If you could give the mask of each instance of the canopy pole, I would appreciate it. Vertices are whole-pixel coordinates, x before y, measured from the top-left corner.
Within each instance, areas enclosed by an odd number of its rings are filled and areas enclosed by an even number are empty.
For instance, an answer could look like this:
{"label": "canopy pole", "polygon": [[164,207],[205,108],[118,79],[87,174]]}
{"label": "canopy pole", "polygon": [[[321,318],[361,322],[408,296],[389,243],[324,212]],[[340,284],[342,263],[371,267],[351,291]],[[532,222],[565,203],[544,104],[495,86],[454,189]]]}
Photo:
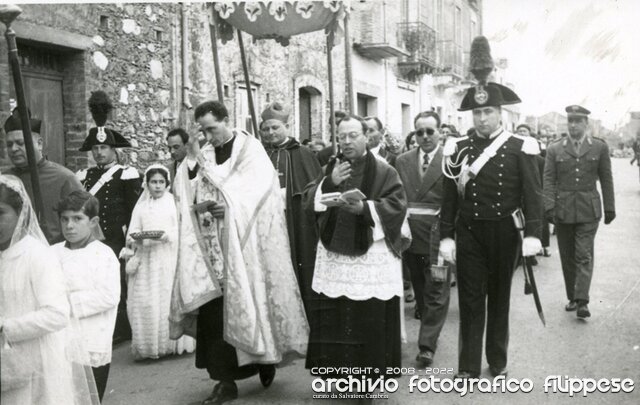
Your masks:
{"label": "canopy pole", "polygon": [[331,140],[333,148],[333,155],[337,155],[336,125],[335,124],[334,96],[333,79],[333,70],[332,51],[334,40],[334,32],[332,30],[326,37],[328,80],[329,92],[330,126]]}
{"label": "canopy pole", "polygon": [[348,110],[349,114],[354,114],[355,109],[354,88],[353,82],[352,61],[352,57],[351,40],[349,26],[349,13],[347,13],[344,18],[344,34],[345,56],[345,66],[346,88],[347,97],[346,98],[346,103]]}
{"label": "canopy pole", "polygon": [[43,204],[38,171],[37,170],[37,163],[35,159],[35,151],[30,124],[30,119],[26,102],[23,80],[19,62],[15,31],[11,27],[11,23],[22,11],[19,7],[12,5],[8,5],[2,12],[0,19],[6,26],[6,30],[5,34],[8,50],[8,57],[12,72],[17,102],[17,106],[20,116],[24,143],[26,151],[30,175],[31,185],[33,196],[33,204],[38,218],[42,218],[43,208]]}
{"label": "canopy pole", "polygon": [[210,33],[214,66],[216,85],[217,94],[219,102],[224,103],[224,99],[223,86],[220,69],[219,58],[216,28],[217,30],[216,19],[216,14],[213,3],[210,4],[211,10],[211,15],[212,19],[210,23]]}
{"label": "canopy pole", "polygon": [[249,107],[251,115],[252,125],[254,132],[254,136],[259,137],[258,127],[257,122],[253,100],[246,57],[243,41],[242,32],[240,29],[237,29],[237,33],[244,75]]}

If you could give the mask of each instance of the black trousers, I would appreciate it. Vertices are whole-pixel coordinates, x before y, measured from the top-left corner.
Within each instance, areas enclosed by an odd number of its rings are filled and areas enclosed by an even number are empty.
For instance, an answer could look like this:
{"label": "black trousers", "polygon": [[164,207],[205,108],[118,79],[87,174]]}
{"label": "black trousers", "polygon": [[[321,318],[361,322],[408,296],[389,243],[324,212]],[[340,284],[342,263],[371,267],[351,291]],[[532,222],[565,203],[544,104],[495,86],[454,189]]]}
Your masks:
{"label": "black trousers", "polygon": [[109,374],[110,367],[110,363],[99,367],[92,367],[92,370],[98,393],[100,401],[101,403],[105,392]]}
{"label": "black trousers", "polygon": [[509,335],[509,312],[511,281],[520,239],[511,217],[495,221],[473,220],[459,219],[456,227],[457,265],[460,317],[459,356],[459,370],[479,374],[481,370],[483,336],[486,322],[486,357],[490,367],[506,367]]}
{"label": "black trousers", "polygon": [[403,255],[404,261],[409,268],[417,305],[421,313],[421,325],[419,333],[418,343],[420,350],[429,350],[435,353],[437,346],[437,341],[445,322],[449,306],[450,296],[450,270],[447,274],[447,281],[443,282],[435,282],[431,276],[429,255],[421,255],[405,251]]}
{"label": "black trousers", "polygon": [[206,369],[211,379],[228,382],[248,378],[258,373],[259,369],[258,365],[252,364],[241,366],[238,365],[236,349],[224,340],[223,335],[223,297],[219,297],[207,303],[200,307],[197,319],[197,324],[196,367],[200,369]]}

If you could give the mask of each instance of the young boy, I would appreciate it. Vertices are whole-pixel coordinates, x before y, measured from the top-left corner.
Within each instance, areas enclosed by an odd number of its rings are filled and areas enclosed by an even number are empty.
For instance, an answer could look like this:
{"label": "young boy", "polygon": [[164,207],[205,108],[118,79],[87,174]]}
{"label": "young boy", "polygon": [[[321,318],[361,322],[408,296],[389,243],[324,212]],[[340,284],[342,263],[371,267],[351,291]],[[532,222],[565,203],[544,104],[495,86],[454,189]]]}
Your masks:
{"label": "young boy", "polygon": [[97,239],[101,237],[98,218],[99,202],[95,197],[86,191],[74,191],[58,203],[57,207],[61,228],[65,241],[54,245],[53,248],[62,264],[73,317],[79,320],[84,342],[89,353],[89,357],[100,399],[102,401],[107,382],[112,352],[112,340],[120,294],[120,283],[119,262],[111,249]]}

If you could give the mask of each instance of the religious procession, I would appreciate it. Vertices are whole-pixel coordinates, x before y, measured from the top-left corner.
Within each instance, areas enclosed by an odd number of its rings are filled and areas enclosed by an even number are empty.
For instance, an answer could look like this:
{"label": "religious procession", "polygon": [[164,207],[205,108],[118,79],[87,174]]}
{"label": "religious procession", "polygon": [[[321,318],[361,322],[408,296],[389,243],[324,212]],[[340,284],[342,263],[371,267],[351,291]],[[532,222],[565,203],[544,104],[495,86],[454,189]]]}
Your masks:
{"label": "religious procession", "polygon": [[[0,310],[1,404],[14,405],[296,403],[455,403],[468,394],[473,403],[564,403],[577,394],[601,402],[637,403],[640,356],[638,336],[638,180],[633,164],[640,166],[640,111],[614,134],[603,126],[604,111],[587,97],[567,91],[553,125],[548,117],[519,114],[528,101],[503,75],[507,63],[494,52],[489,18],[515,6],[497,1],[406,1],[397,2],[353,1],[168,3],[0,6],[0,19],[7,28],[2,46],[0,100],[3,123],[0,151]],[[465,17],[465,39],[453,33],[454,48],[440,45]],[[387,39],[387,24],[395,24],[397,42]],[[96,20],[91,29],[81,30],[83,18]],[[631,155],[630,165],[615,154]]]}

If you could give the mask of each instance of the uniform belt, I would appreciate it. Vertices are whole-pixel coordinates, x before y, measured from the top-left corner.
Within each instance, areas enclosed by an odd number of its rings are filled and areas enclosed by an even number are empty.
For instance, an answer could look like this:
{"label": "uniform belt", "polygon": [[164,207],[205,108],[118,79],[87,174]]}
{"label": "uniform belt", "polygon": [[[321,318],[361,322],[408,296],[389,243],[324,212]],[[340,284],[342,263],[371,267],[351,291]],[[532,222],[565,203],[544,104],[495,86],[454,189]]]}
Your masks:
{"label": "uniform belt", "polygon": [[571,192],[580,191],[594,191],[597,189],[595,184],[592,186],[588,186],[572,187],[558,188],[557,191],[560,192],[567,191]]}

